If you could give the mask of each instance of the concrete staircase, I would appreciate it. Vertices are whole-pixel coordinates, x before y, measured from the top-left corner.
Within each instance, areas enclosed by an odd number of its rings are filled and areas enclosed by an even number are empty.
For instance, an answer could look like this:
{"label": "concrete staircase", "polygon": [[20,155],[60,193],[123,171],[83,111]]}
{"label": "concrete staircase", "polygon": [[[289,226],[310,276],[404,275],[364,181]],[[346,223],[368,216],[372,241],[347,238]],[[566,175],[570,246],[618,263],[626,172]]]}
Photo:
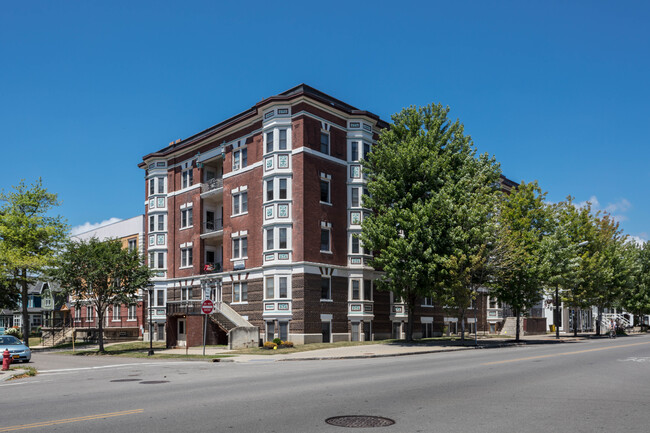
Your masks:
{"label": "concrete staircase", "polygon": [[[506,317],[504,324],[498,335],[503,335],[516,336],[516,327],[517,321],[516,317]],[[520,336],[524,336],[524,318],[520,316]]]}
{"label": "concrete staircase", "polygon": [[66,327],[62,328],[47,328],[43,329],[41,346],[48,346],[52,347],[61,344],[72,341],[72,337],[74,328],[70,327]]}
{"label": "concrete staircase", "polygon": [[222,302],[215,302],[215,311],[209,316],[211,320],[226,332],[228,336],[228,343],[229,349],[234,349],[256,347],[259,345],[259,329],[251,324],[227,304]]}
{"label": "concrete staircase", "polygon": [[[600,325],[601,325],[601,329],[609,330],[611,326],[611,319],[617,322],[621,328],[628,328],[634,326],[629,320],[625,318],[623,314],[607,313],[609,314],[602,314]],[[594,318],[597,320],[597,317]]]}

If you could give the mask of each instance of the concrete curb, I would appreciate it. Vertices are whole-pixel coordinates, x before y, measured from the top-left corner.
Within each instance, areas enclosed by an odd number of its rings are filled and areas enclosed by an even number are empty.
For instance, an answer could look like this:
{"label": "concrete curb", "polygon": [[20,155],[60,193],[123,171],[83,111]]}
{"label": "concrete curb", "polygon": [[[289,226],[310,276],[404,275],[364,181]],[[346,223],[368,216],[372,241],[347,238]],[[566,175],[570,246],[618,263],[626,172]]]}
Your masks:
{"label": "concrete curb", "polygon": [[2,382],[7,381],[11,379],[15,376],[18,376],[24,374],[28,372],[28,370],[19,369],[19,370],[0,371],[0,382]]}

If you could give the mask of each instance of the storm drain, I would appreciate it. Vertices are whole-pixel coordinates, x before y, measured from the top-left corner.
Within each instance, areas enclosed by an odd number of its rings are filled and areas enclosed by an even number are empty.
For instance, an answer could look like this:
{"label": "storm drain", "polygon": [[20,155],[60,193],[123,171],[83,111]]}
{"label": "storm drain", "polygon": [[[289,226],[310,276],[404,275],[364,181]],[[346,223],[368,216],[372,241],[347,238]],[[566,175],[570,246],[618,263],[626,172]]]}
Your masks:
{"label": "storm drain", "polygon": [[152,381],[141,381],[140,384],[158,384],[167,383],[170,381],[162,380],[154,380]]}
{"label": "storm drain", "polygon": [[395,424],[394,420],[382,417],[374,416],[367,416],[357,415],[355,416],[344,416],[332,417],[325,420],[328,424],[340,427],[354,428],[385,427]]}
{"label": "storm drain", "polygon": [[141,379],[116,379],[114,380],[109,381],[111,382],[128,382],[141,381]]}

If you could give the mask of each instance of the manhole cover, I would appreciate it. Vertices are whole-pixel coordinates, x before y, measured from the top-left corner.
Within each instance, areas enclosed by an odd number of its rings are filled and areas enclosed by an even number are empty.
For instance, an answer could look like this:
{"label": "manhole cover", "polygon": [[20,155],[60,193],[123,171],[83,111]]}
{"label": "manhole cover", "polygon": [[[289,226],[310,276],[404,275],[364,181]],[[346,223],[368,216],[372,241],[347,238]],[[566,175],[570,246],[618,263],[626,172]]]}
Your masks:
{"label": "manhole cover", "polygon": [[358,415],[354,416],[339,416],[326,419],[326,423],[332,425],[341,427],[356,428],[381,427],[389,426],[395,424],[394,420],[382,417],[374,416],[367,416]]}
{"label": "manhole cover", "polygon": [[111,382],[128,382],[139,381],[142,379],[116,379],[114,380],[109,381]]}
{"label": "manhole cover", "polygon": [[158,384],[167,383],[170,381],[162,380],[154,380],[152,381],[141,381],[140,384]]}

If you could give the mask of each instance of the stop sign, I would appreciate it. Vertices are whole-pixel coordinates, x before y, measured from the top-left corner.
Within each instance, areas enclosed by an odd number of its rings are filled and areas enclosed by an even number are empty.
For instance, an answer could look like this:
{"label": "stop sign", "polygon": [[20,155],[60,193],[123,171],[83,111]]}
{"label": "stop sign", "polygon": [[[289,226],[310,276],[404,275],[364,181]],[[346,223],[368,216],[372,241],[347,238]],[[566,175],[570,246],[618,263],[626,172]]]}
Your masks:
{"label": "stop sign", "polygon": [[207,299],[203,301],[201,308],[203,314],[211,314],[214,310],[214,305],[212,301],[208,299]]}

